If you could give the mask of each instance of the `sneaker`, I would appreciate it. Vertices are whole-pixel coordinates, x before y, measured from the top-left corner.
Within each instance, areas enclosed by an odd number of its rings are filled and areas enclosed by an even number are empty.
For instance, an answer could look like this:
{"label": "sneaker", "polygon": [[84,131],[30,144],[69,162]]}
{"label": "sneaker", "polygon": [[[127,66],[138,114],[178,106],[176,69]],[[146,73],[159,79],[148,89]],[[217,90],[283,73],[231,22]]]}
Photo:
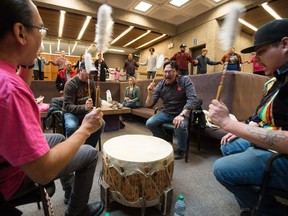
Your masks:
{"label": "sneaker", "polygon": [[252,216],[253,212],[254,211],[248,210],[243,211],[241,212],[240,216]]}
{"label": "sneaker", "polygon": [[174,153],[174,159],[177,160],[182,159],[184,156],[185,152],[183,150],[177,149]]}
{"label": "sneaker", "polygon": [[96,203],[89,204],[85,207],[83,211],[76,215],[74,214],[69,214],[67,209],[66,213],[65,211],[65,216],[100,216],[104,209],[104,206],[102,202],[94,202]]}

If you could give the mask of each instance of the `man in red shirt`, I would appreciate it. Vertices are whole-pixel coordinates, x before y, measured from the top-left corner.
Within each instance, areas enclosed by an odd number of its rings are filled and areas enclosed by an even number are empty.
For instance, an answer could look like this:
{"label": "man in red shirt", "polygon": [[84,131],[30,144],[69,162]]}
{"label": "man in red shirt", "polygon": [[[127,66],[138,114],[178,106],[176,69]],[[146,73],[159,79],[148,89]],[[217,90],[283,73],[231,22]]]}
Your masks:
{"label": "man in red shirt", "polygon": [[181,44],[180,47],[180,51],[174,54],[173,57],[170,58],[170,60],[172,60],[176,61],[179,67],[179,74],[182,75],[188,75],[188,64],[189,62],[193,64],[193,66],[196,66],[198,63],[198,61],[193,59],[191,55],[189,53],[185,52],[186,50],[186,46],[185,44]]}

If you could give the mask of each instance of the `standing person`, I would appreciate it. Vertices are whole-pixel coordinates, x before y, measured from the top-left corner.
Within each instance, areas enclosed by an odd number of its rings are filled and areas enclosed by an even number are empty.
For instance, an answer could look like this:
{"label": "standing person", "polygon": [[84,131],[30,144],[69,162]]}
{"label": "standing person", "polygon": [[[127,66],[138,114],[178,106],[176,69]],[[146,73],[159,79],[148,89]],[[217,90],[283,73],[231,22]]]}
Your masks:
{"label": "standing person", "polygon": [[72,65],[70,61],[67,61],[66,60],[64,69],[59,71],[57,75],[56,82],[55,80],[57,90],[58,90],[61,96],[63,96],[63,94],[65,83],[73,77],[77,75],[77,73],[76,71],[72,69]]}
{"label": "standing person", "polygon": [[[94,62],[97,71],[95,77],[94,75],[94,80],[97,81],[98,81],[99,75],[100,77],[100,81],[105,82],[106,80],[106,74],[109,73],[109,68],[105,62],[102,57],[102,55],[100,52],[98,55],[98,59]],[[100,75],[99,72],[99,67],[100,69]]]}
{"label": "standing person", "polygon": [[123,106],[131,108],[139,108],[140,106],[140,88],[136,85],[136,81],[135,77],[132,77],[132,76],[128,78],[128,85],[125,89],[124,95],[124,99]]}
{"label": "standing person", "polygon": [[73,65],[74,70],[76,70],[78,72],[80,69],[80,65],[83,60],[84,62],[84,53],[82,53],[79,58],[79,59],[75,65]]}
{"label": "standing person", "polygon": [[[252,211],[256,205],[258,198],[258,193],[244,185],[251,185],[260,186],[262,182],[265,166],[270,157],[274,154],[271,150],[281,153],[288,153],[288,128],[287,124],[288,120],[287,112],[288,102],[287,92],[288,86],[288,19],[271,21],[259,28],[256,32],[254,40],[254,46],[245,49],[241,51],[243,53],[256,52],[256,61],[265,66],[268,71],[273,71],[277,79],[268,93],[270,95],[266,101],[260,107],[258,111],[266,120],[270,127],[260,127],[248,125],[237,121],[233,121],[228,117],[229,111],[223,102],[213,100],[209,107],[209,116],[213,122],[226,131],[253,143],[253,145],[243,146],[242,150],[231,154],[217,160],[214,165],[213,171],[216,178],[226,189],[233,193],[242,211],[242,215],[252,215]],[[287,179],[288,165],[288,160],[280,157],[273,165],[272,171],[268,187],[281,189],[288,191]],[[271,195],[265,194],[260,210],[260,215],[287,215],[287,207],[281,204]]]}
{"label": "standing person", "polygon": [[65,55],[66,55],[66,52],[63,50],[61,50],[60,55],[55,61],[50,61],[54,66],[58,66],[58,71],[59,71],[63,69],[64,69],[65,65],[65,62],[68,61],[68,60]]}
{"label": "standing person", "polygon": [[129,77],[132,76],[136,78],[135,74],[135,70],[139,67],[139,64],[133,59],[133,55],[131,53],[128,55],[128,59],[125,60],[124,67],[123,66],[124,70],[124,71],[126,74],[126,79],[127,81]]}
{"label": "standing person", "polygon": [[241,54],[236,53],[234,47],[232,47],[228,52],[228,53],[224,55],[221,59],[221,63],[222,62],[224,63],[224,67],[223,70],[226,71],[241,71],[241,64],[243,64],[242,59],[240,55]]}
{"label": "standing person", "polygon": [[153,80],[154,79],[157,69],[156,64],[157,66],[157,58],[158,56],[155,52],[154,54],[155,50],[156,49],[152,48],[149,49],[150,55],[149,54],[146,60],[147,61],[143,63],[139,63],[139,65],[146,66],[147,66],[147,79],[150,79],[151,76]]}
{"label": "standing person", "polygon": [[49,65],[50,63],[48,60],[47,62],[45,58],[41,56],[41,52],[42,53],[40,49],[39,48],[36,55],[38,56],[34,59],[34,69],[33,67],[34,80],[44,80],[44,65]]}
{"label": "standing person", "polygon": [[253,74],[264,75],[265,77],[265,68],[264,66],[259,64],[255,59],[256,55],[255,54],[249,59],[250,60],[245,62],[248,63],[253,63]]}
{"label": "standing person", "polygon": [[172,60],[176,61],[179,66],[179,75],[188,75],[188,64],[189,62],[193,64],[192,65],[196,66],[198,63],[198,61],[193,59],[191,55],[190,54],[186,52],[186,46],[185,44],[181,44],[180,47],[180,52],[175,53],[173,57],[170,58],[170,60]]}
{"label": "standing person", "polygon": [[[96,102],[96,91],[95,84],[93,79],[96,73],[96,70],[94,65],[90,67],[94,69],[88,74],[85,68],[85,64],[83,61],[81,64],[79,73],[74,77],[67,82],[66,82],[64,90],[64,98],[63,107],[66,137],[69,137],[76,132],[79,126],[82,122],[86,114],[90,112],[95,106]],[[97,131],[89,136],[85,143],[90,145],[96,147],[104,127],[105,127],[105,123],[103,119],[101,128]],[[89,93],[88,87],[90,87],[90,96]],[[88,85],[88,81],[90,81],[90,85]]]}
{"label": "standing person", "polygon": [[[93,109],[90,113],[86,115],[81,125],[78,129],[71,137],[67,139],[61,134],[43,134],[40,124],[40,115],[39,110],[34,100],[34,95],[29,87],[31,80],[33,71],[31,65],[40,46],[41,42],[47,31],[36,7],[31,0],[2,0],[0,3],[0,79],[2,82],[0,89],[0,111],[1,121],[5,122],[0,131],[0,164],[10,164],[10,166],[0,170],[0,192],[4,199],[9,201],[35,190],[35,182],[43,185],[60,178],[63,188],[67,190],[72,187],[69,195],[67,209],[64,216],[88,215],[91,216],[100,215],[103,210],[103,204],[99,202],[88,204],[91,189],[98,158],[98,154],[96,149],[88,145],[83,145],[88,136],[101,128],[103,114],[100,109]],[[73,181],[65,181],[65,177],[71,173],[75,173]],[[16,66],[21,65],[19,76],[15,72]],[[26,117],[29,112],[29,118]]]}
{"label": "standing person", "polygon": [[207,64],[211,65],[215,65],[222,64],[224,63],[220,61],[215,62],[210,60],[207,56],[208,50],[207,48],[203,48],[201,52],[203,53],[197,57],[196,60],[198,61],[197,68],[197,74],[203,74],[207,73]]}
{"label": "standing person", "polygon": [[163,112],[159,112],[148,119],[146,123],[146,127],[152,132],[152,135],[166,140],[167,136],[160,126],[164,123],[173,123],[174,127],[174,132],[176,137],[177,143],[177,149],[174,154],[174,159],[179,159],[183,158],[185,152],[188,133],[187,125],[188,125],[189,114],[192,109],[195,109],[199,101],[197,97],[194,85],[191,80],[188,76],[183,76],[179,75],[179,67],[175,61],[169,61],[164,63],[164,79],[160,81],[154,90],[155,83],[153,81],[147,88],[148,92],[146,100],[147,107],[153,107],[157,102],[160,97],[163,102],[164,108]]}

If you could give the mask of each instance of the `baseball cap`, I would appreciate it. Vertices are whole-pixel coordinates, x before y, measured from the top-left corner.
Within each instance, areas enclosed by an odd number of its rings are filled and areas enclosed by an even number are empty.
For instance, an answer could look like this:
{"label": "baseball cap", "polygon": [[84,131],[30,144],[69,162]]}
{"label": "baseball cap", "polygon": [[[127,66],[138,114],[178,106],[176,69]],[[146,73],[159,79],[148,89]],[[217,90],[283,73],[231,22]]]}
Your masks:
{"label": "baseball cap", "polygon": [[182,44],[181,43],[180,48],[185,48],[186,46],[186,44]]}
{"label": "baseball cap", "polygon": [[262,45],[273,43],[279,41],[284,37],[288,37],[288,18],[280,20],[275,20],[261,26],[256,32],[254,38],[254,46],[249,47],[242,50],[241,49],[241,53],[249,53],[255,51],[255,48]]}
{"label": "baseball cap", "polygon": [[[94,63],[91,62],[90,69],[91,69],[90,72],[93,71],[94,72],[98,71],[95,66]],[[86,69],[85,62],[86,61],[82,61],[80,65],[80,67],[83,67],[81,68]]]}

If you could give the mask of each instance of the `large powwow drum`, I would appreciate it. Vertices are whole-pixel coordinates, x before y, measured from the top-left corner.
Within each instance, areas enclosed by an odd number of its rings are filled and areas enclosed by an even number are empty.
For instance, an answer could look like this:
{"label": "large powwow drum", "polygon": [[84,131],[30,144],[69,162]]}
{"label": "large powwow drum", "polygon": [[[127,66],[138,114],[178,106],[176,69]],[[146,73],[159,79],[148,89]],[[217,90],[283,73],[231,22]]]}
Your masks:
{"label": "large powwow drum", "polygon": [[103,177],[105,181],[109,186],[109,194],[112,199],[124,205],[134,207],[143,207],[143,200],[146,207],[157,205],[160,201],[160,197],[163,195],[163,191],[170,187],[173,175],[174,166],[173,149],[169,143],[159,138],[155,137],[140,135],[125,135],[109,139],[103,146]]}

